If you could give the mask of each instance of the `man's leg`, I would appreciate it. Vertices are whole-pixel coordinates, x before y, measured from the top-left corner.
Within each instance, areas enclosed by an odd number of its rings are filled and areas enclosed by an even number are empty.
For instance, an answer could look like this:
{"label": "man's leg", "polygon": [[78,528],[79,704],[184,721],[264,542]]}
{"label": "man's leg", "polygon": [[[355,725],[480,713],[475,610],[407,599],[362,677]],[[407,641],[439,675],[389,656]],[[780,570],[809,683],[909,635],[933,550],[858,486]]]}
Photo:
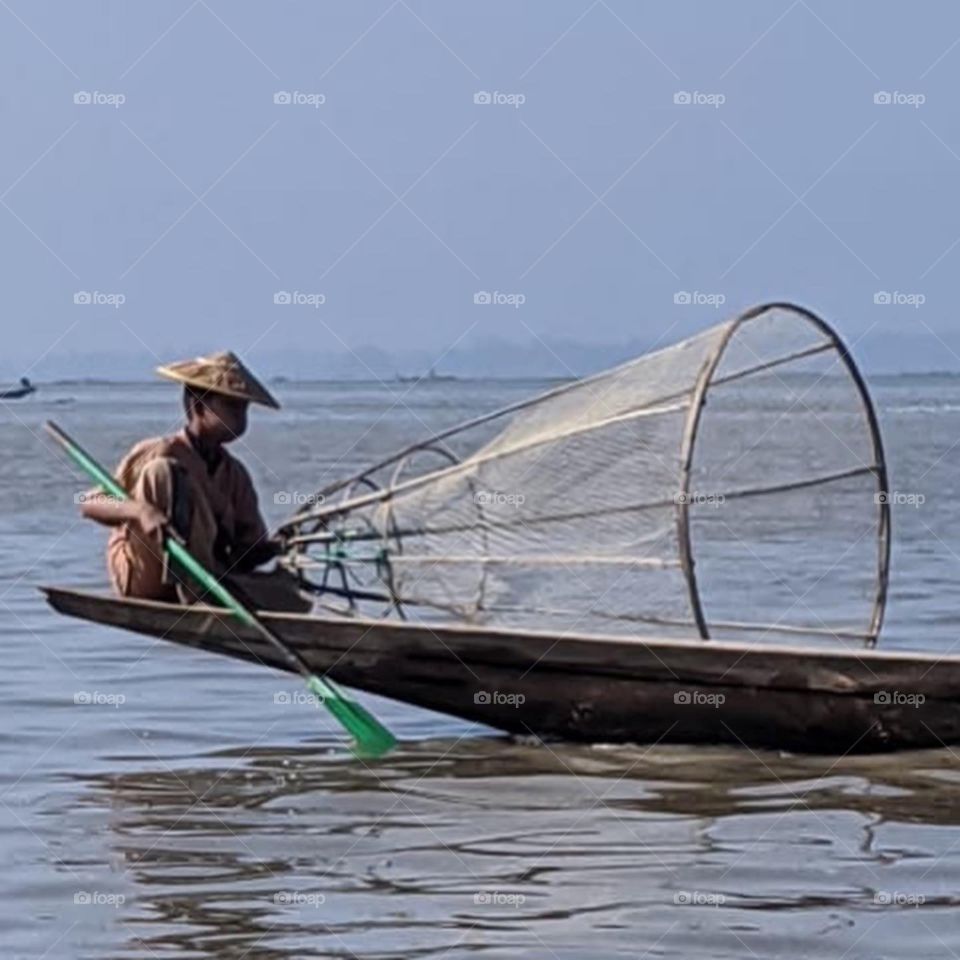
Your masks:
{"label": "man's leg", "polygon": [[[146,537],[136,524],[127,524],[122,538],[112,541],[108,555],[108,568],[112,584],[119,595],[147,599],[176,601],[177,595],[174,585],[166,575],[166,564],[160,536]],[[130,492],[133,498],[149,502],[170,517],[175,503],[176,476],[181,468],[170,458],[156,458],[145,465],[135,486]]]}
{"label": "man's leg", "polygon": [[226,586],[237,588],[238,598],[250,603],[258,610],[274,611],[294,613],[309,613],[313,607],[313,602],[300,592],[295,576],[282,568],[267,572],[255,572],[229,575]]}

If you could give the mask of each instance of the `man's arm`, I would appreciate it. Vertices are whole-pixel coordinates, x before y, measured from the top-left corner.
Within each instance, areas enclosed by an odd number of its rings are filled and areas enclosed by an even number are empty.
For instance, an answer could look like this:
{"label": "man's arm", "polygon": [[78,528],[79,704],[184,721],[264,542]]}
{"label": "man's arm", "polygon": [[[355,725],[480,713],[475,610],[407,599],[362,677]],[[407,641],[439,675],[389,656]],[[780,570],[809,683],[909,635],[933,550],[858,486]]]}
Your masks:
{"label": "man's arm", "polygon": [[[127,524],[135,524],[148,536],[159,534],[167,520],[166,514],[153,504],[144,499],[121,500],[108,494],[100,487],[95,487],[84,495],[81,507],[81,516],[112,528]],[[114,474],[121,487],[128,492],[134,489],[136,479],[144,463],[144,456],[157,441],[145,441],[134,446],[119,464]]]}
{"label": "man's arm", "polygon": [[150,536],[160,531],[166,523],[166,515],[153,505],[145,501],[130,500],[122,501],[102,493],[86,496],[81,506],[82,516],[109,527],[115,527],[127,523],[136,523],[145,535]]}

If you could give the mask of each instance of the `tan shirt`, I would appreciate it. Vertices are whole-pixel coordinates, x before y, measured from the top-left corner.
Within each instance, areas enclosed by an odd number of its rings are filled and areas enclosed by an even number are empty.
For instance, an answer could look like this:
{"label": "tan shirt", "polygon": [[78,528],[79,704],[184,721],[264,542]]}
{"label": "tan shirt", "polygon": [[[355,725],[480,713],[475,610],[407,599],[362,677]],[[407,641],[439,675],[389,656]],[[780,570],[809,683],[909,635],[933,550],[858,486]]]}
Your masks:
{"label": "tan shirt", "polygon": [[[189,531],[183,531],[190,551],[202,565],[222,575],[228,565],[236,563],[268,536],[251,478],[245,467],[224,449],[213,473],[183,431],[171,436],[146,440],[135,445],[121,462],[115,473],[116,479],[133,497],[149,501],[172,518],[173,486],[171,482],[174,464],[185,472],[193,503]],[[130,524],[122,524],[111,533],[107,553],[111,578],[121,594],[166,600],[171,594],[172,586],[165,578],[161,545],[148,542]]]}

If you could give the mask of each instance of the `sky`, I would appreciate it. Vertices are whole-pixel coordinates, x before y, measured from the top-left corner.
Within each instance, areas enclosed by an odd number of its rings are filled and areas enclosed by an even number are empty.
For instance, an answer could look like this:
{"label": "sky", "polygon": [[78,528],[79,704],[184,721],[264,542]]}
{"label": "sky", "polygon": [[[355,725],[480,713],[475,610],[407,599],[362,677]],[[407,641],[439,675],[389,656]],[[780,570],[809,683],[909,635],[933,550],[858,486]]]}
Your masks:
{"label": "sky", "polygon": [[572,373],[690,334],[760,301],[791,299],[832,321],[870,370],[960,369],[960,332],[953,281],[960,263],[960,6],[947,0],[915,6],[903,2],[534,0],[472,4],[439,0],[90,2],[0,2],[0,232],[4,269],[2,379],[103,375],[146,377],[158,362],[229,347],[266,372],[303,376],[421,369]]}

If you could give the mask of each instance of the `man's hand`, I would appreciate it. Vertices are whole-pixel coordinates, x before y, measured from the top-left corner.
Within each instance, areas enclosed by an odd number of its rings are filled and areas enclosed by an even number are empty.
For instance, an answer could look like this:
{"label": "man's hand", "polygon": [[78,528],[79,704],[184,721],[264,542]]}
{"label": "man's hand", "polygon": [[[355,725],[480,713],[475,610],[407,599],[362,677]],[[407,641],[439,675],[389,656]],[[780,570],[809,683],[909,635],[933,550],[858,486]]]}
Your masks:
{"label": "man's hand", "polygon": [[137,501],[136,521],[144,535],[149,538],[155,536],[159,538],[167,521],[166,515],[155,506],[145,501]]}
{"label": "man's hand", "polygon": [[278,538],[264,538],[252,546],[244,548],[238,554],[235,560],[228,564],[228,569],[232,572],[244,573],[249,572],[273,559],[283,552],[283,545]]}

